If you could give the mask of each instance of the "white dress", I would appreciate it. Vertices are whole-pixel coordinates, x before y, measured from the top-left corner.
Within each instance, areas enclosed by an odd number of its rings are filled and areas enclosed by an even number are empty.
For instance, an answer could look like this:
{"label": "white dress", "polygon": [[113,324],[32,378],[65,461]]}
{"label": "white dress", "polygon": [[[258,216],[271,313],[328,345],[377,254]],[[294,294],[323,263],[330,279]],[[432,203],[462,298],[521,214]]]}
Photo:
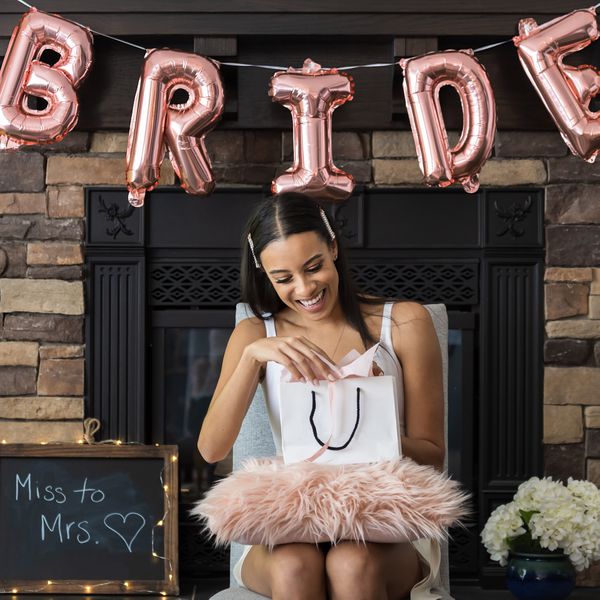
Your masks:
{"label": "white dress", "polygon": [[[401,432],[405,436],[404,411],[404,394],[402,374],[402,368],[393,348],[391,330],[391,314],[393,303],[389,302],[384,305],[379,346],[375,355],[375,361],[384,374],[394,376],[396,380],[399,417]],[[441,600],[442,596],[431,588],[440,586],[440,574],[441,548],[439,542],[426,538],[422,538],[411,542],[417,551],[422,564],[424,576],[412,589],[410,595],[410,600]],[[277,455],[282,455],[280,417],[280,397],[279,390],[282,366],[277,363],[269,362],[266,367],[265,377],[262,385]],[[234,567],[233,574],[236,581],[240,587],[246,587],[243,583],[241,575],[243,563],[252,546],[245,546],[242,555]],[[275,323],[273,318],[265,319],[266,337],[276,336]]]}

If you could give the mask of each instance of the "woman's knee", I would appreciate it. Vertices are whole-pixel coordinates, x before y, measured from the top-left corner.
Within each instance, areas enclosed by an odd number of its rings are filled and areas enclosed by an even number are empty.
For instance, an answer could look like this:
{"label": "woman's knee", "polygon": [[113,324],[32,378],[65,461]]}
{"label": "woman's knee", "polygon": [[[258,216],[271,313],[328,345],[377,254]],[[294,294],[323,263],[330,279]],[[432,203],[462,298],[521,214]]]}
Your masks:
{"label": "woman's knee", "polygon": [[326,575],[333,593],[334,589],[362,589],[366,587],[370,589],[385,588],[385,581],[382,562],[378,558],[377,554],[369,545],[351,542],[343,542],[331,548],[326,558]]}
{"label": "woman's knee", "polygon": [[314,587],[324,586],[325,578],[325,558],[317,546],[306,544],[287,544],[274,548],[272,556],[271,571],[272,586],[280,589],[287,586],[295,587],[300,585]]}

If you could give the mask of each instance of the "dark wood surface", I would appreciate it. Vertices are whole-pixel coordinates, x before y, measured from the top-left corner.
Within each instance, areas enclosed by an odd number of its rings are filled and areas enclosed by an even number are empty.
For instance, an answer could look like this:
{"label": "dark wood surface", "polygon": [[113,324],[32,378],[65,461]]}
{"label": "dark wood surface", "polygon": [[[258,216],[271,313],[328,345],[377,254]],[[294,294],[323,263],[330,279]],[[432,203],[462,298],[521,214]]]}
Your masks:
{"label": "dark wood surface", "polygon": [[[184,1],[164,2],[134,0],[127,2],[82,3],[76,0],[39,0],[38,6],[108,34],[118,36],[147,48],[166,47],[187,52],[205,53],[217,60],[298,67],[308,56],[326,67],[370,63],[392,63],[404,56],[413,56],[429,50],[476,48],[512,38],[520,18],[535,17],[541,23],[582,6],[577,2],[540,1],[498,3],[417,1],[399,2],[380,0],[375,3],[307,0],[282,3],[269,0],[246,2],[239,0],[224,3]],[[94,61],[90,74],[79,91],[81,109],[78,130],[128,130],[136,88],[145,52],[95,35]],[[497,105],[498,130],[555,130],[555,126],[522,69],[512,42],[476,55],[488,72]],[[402,89],[402,73],[399,66],[351,71],[356,83],[355,99],[335,112],[332,121],[334,130],[410,129]],[[226,98],[226,111],[218,127],[233,129],[291,129],[289,111],[273,103],[267,94],[271,70],[222,68]],[[16,0],[6,0],[0,7],[0,60],[6,51],[8,40],[24,9]],[[444,90],[441,98],[447,128],[456,130],[462,126],[462,112],[455,92]],[[600,42],[573,56],[573,64],[597,64]]]}

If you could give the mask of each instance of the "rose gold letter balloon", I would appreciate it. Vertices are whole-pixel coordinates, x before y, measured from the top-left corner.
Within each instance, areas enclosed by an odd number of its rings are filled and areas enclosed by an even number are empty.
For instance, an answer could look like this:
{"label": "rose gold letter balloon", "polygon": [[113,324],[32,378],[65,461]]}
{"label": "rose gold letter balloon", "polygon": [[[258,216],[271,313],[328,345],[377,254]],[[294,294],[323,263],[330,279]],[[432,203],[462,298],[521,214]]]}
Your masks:
{"label": "rose gold letter balloon", "polygon": [[[174,169],[181,181],[182,186],[189,194],[208,195],[214,188],[214,180],[208,155],[204,143],[204,136],[212,129],[223,112],[224,102],[224,93],[217,65],[210,59],[194,54],[163,49],[150,51],[146,56],[135,100],[129,135],[127,155],[127,178],[129,189],[129,201],[134,206],[142,206],[146,192],[153,189],[158,182],[161,164],[167,148]],[[173,93],[178,90],[186,91],[188,98],[184,104],[171,104]]]}
{"label": "rose gold letter balloon", "polygon": [[293,166],[272,182],[272,193],[277,194],[288,192],[300,192],[323,200],[337,202],[345,200],[352,192],[354,185],[352,176],[335,167],[332,161],[331,136],[332,125],[331,114],[339,106],[353,99],[354,85],[351,77],[334,69],[324,69],[307,58],[302,69],[298,70],[291,68],[284,72],[278,72],[272,77],[269,92],[274,101],[282,104],[292,112],[294,159]]}
{"label": "rose gold letter balloon", "polygon": [[[79,108],[75,90],[87,74],[92,62],[92,38],[89,30],[55,15],[49,15],[32,8],[23,17],[13,32],[0,74],[0,149],[15,149],[23,145],[52,143],[61,140],[76,125]],[[27,107],[27,95],[42,97],[47,103],[47,107],[39,112]],[[45,49],[51,49],[60,55],[59,60],[52,66],[40,62],[39,58]]]}
{"label": "rose gold letter balloon", "polygon": [[513,38],[522,66],[555,122],[564,140],[573,153],[593,163],[600,148],[600,113],[594,113],[589,110],[590,99],[600,90],[600,78],[596,68],[587,65],[576,67],[562,64],[565,56],[583,49],[599,37],[595,9],[578,10],[539,26],[532,18],[519,21],[519,35]]}
{"label": "rose gold letter balloon", "polygon": [[[492,151],[496,127],[495,101],[490,83],[484,68],[472,55],[472,51],[442,51],[402,60],[400,64],[404,71],[404,93],[420,166],[427,184],[445,187],[456,181],[460,182],[468,193],[476,192],[479,187],[479,172]],[[461,102],[463,117],[463,128],[460,138],[455,147],[450,148],[439,100],[439,91],[443,85],[451,85],[457,92]]]}

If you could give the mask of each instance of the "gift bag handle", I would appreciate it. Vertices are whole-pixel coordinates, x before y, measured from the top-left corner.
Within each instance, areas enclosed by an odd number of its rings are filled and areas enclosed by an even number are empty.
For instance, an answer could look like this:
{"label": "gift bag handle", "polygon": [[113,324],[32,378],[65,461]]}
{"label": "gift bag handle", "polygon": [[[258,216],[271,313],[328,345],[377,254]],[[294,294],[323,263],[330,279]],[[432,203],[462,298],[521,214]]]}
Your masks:
{"label": "gift bag handle", "polygon": [[337,451],[345,449],[351,442],[357,430],[360,418],[360,388],[356,387],[357,396],[356,397],[356,421],[353,429],[346,443],[340,446],[332,446],[325,442],[324,442],[319,438],[314,420],[314,415],[316,411],[316,392],[311,390],[312,402],[312,407],[309,419],[315,440],[318,442],[320,446],[330,450]]}

